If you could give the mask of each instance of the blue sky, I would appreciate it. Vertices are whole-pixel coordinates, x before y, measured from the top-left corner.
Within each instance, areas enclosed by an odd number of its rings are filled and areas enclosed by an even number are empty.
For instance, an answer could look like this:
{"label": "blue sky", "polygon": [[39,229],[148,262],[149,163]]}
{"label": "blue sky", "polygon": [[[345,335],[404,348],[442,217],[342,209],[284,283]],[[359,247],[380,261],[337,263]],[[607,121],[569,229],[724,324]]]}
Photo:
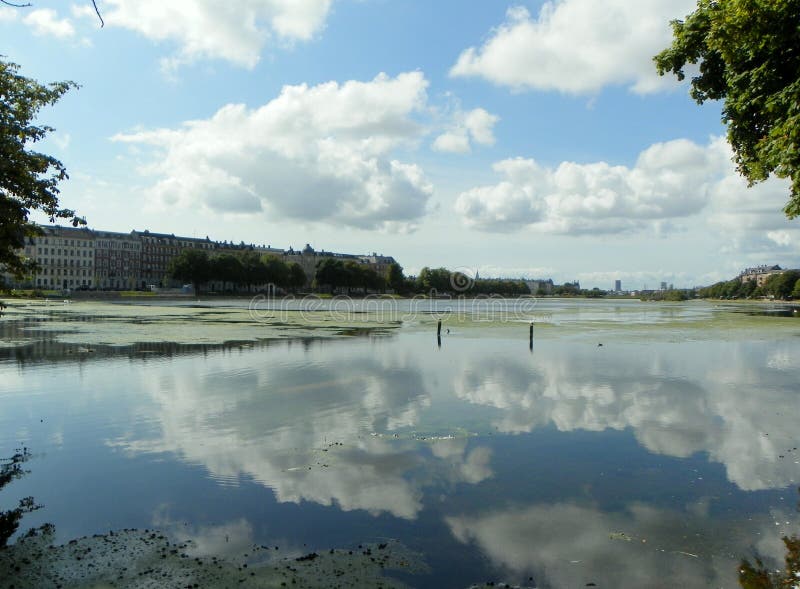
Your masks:
{"label": "blue sky", "polygon": [[394,255],[410,274],[425,265],[459,268],[486,276],[552,277],[557,281],[579,279],[583,285],[609,288],[618,277],[628,289],[657,285],[661,280],[687,287],[733,276],[743,267],[766,262],[799,267],[800,230],[781,213],[789,185],[776,179],[749,190],[733,169],[718,104],[695,105],[685,84],[656,76],[650,57],[669,43],[669,20],[691,12],[693,0],[561,0],[546,2],[379,0],[243,0],[231,4],[204,0],[98,0],[106,25],[101,29],[89,1],[34,0],[29,9],[0,8],[0,54],[22,66],[22,74],[44,81],[70,79],[82,85],[40,116],[58,130],[41,147],[65,162],[72,178],[62,186],[63,203],[85,215],[91,227],[127,231],[134,228],[298,248],[309,242],[318,249],[363,253],[375,251]]}

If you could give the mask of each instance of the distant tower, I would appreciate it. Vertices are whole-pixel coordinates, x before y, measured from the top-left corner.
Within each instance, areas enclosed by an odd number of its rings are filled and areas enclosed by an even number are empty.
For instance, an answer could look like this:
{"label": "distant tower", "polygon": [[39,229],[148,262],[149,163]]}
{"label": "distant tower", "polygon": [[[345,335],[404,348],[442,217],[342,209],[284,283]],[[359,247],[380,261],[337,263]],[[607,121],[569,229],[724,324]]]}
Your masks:
{"label": "distant tower", "polygon": [[660,290],[667,290],[667,283],[664,281],[663,280],[660,284]]}
{"label": "distant tower", "polygon": [[621,292],[622,288],[621,287],[621,280],[617,279],[614,283],[614,291],[617,292]]}

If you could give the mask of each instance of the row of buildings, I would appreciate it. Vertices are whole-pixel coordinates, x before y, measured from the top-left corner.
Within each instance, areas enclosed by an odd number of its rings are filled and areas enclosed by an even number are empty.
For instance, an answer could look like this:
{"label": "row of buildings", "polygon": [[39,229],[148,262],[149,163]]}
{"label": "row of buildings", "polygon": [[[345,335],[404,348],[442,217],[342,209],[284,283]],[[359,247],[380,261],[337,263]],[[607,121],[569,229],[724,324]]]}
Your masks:
{"label": "row of buildings", "polygon": [[286,261],[299,263],[306,274],[309,286],[313,280],[318,262],[326,258],[338,258],[363,264],[382,274],[395,260],[390,256],[345,254],[314,250],[309,244],[302,250],[272,248],[271,246],[213,241],[207,237],[203,239],[136,230],[126,233],[57,226],[41,227],[43,235],[27,238],[23,253],[27,258],[37,261],[39,268],[37,273],[22,280],[4,275],[5,283],[16,288],[123,290],[173,287],[178,285],[169,276],[170,262],[188,248],[207,250],[210,255],[250,251],[278,256]]}

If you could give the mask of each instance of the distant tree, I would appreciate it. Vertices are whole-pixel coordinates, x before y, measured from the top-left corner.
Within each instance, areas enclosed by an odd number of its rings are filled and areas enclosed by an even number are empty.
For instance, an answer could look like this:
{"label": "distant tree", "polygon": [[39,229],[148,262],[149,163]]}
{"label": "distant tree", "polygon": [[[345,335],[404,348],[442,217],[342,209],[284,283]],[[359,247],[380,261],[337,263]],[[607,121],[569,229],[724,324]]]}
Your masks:
{"label": "distant tree", "polygon": [[306,285],[307,280],[307,276],[301,265],[295,262],[291,262],[288,266],[289,270],[289,279],[288,286],[295,292]]}
{"label": "distant tree", "polygon": [[800,279],[798,279],[795,283],[791,296],[795,299],[800,299]]}
{"label": "distant tree", "polygon": [[265,283],[272,284],[281,288],[286,288],[289,284],[289,267],[282,259],[274,255],[263,255],[261,260],[265,268]]}
{"label": "distant tree", "polygon": [[738,291],[740,298],[752,298],[757,286],[756,282],[752,280],[742,280],[739,287]]}
{"label": "distant tree", "polygon": [[589,298],[601,298],[606,296],[607,292],[596,287],[594,289],[582,291],[583,295]]}
{"label": "distant tree", "polygon": [[321,287],[325,286],[329,287],[332,292],[342,286],[348,286],[349,277],[341,260],[337,260],[333,258],[325,258],[317,263],[315,279],[317,286]]}
{"label": "distant tree", "polygon": [[252,251],[247,251],[240,255],[243,268],[243,282],[246,286],[249,293],[252,286],[264,284],[268,282],[268,271],[259,254]]}
{"label": "distant tree", "polygon": [[553,290],[553,294],[560,296],[575,296],[580,294],[580,288],[574,284],[570,283],[566,283],[564,284],[555,286]]}
{"label": "distant tree", "polygon": [[439,293],[444,293],[448,292],[452,289],[451,284],[451,272],[447,269],[442,267],[434,269],[427,267],[423,267],[418,276],[416,282],[416,291],[423,293],[429,293],[434,290]]}
{"label": "distant tree", "polygon": [[790,219],[800,215],[800,55],[798,41],[798,23],[800,19],[800,3],[796,0],[698,0],[697,8],[683,20],[672,21],[673,41],[671,46],[654,57],[659,74],[674,73],[680,81],[685,78],[685,65],[699,63],[699,74],[692,78],[690,95],[700,105],[707,100],[723,100],[722,119],[728,128],[728,139],[733,149],[739,172],[752,184],[766,180],[772,172],[778,177],[791,179],[790,199],[784,210]]}
{"label": "distant tree", "polygon": [[187,248],[171,261],[168,271],[169,275],[178,280],[188,282],[192,284],[196,293],[200,293],[200,286],[206,283],[211,277],[211,265],[208,254],[205,250],[191,248]]}
{"label": "distant tree", "polygon": [[244,283],[244,267],[240,258],[234,254],[226,253],[214,257],[210,259],[210,269],[211,279],[223,282],[223,290],[229,283],[235,291],[239,285]]}
{"label": "distant tree", "polygon": [[374,291],[385,291],[386,287],[386,278],[371,268],[367,268],[364,278],[365,278],[365,288]]}
{"label": "distant tree", "polygon": [[405,292],[405,278],[403,274],[403,268],[398,263],[394,262],[388,266],[385,277],[386,285],[397,293]]}
{"label": "distant tree", "polygon": [[684,291],[676,289],[671,289],[663,293],[663,300],[676,302],[688,300],[687,294]]}
{"label": "distant tree", "polygon": [[71,88],[78,88],[73,82],[60,82],[43,85],[36,81],[18,74],[19,66],[13,63],[0,60],[0,271],[6,271],[18,278],[28,275],[37,268],[35,262],[27,259],[20,252],[29,237],[39,235],[42,231],[28,219],[32,211],[42,211],[53,223],[58,219],[69,219],[74,227],[86,223],[71,210],[59,207],[59,182],[68,178],[65,167],[58,159],[31,149],[32,145],[43,139],[55,129],[45,125],[36,125],[34,121],[42,107],[54,104]]}
{"label": "distant tree", "polygon": [[767,294],[780,299],[786,299],[792,296],[795,284],[800,277],[800,271],[786,271],[779,274],[774,274],[768,277],[763,286],[764,290]]}

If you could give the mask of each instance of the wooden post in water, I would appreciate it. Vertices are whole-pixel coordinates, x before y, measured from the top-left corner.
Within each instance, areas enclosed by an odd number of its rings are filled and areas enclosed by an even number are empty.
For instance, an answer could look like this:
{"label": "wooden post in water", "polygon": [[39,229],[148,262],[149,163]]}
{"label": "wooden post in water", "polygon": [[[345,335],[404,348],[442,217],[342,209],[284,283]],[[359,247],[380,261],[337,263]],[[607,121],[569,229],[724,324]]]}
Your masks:
{"label": "wooden post in water", "polygon": [[529,347],[532,351],[533,347],[534,324],[532,320],[529,327]]}
{"label": "wooden post in water", "polygon": [[437,326],[437,337],[441,337],[442,322],[443,321],[439,320]]}

